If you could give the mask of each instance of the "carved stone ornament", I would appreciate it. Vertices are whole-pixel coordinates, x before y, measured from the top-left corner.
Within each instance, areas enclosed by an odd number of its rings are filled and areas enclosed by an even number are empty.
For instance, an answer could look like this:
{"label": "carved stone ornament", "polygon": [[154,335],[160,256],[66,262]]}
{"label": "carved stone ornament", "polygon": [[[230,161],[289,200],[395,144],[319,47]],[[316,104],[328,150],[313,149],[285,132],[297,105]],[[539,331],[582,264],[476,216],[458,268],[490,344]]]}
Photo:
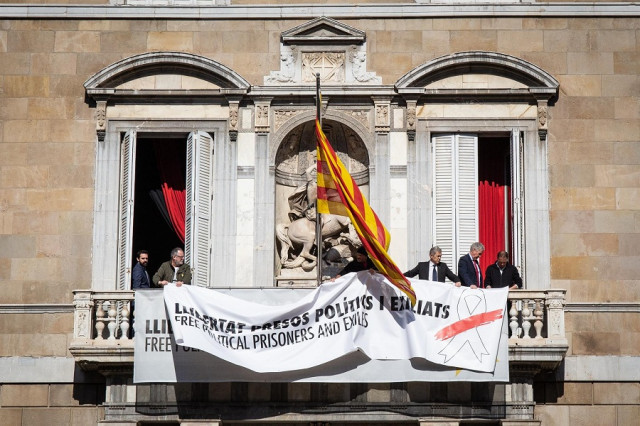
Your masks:
{"label": "carved stone ornament", "polygon": [[272,84],[283,83],[295,83],[297,54],[295,47],[287,50],[283,49],[280,55],[280,65],[281,67],[279,71],[271,71],[270,75],[265,77],[264,80],[265,84],[272,83]]}
{"label": "carved stone ornament", "polygon": [[267,132],[269,128],[269,104],[257,104],[255,108],[255,130],[259,132]]}
{"label": "carved stone ornament", "polygon": [[366,65],[366,51],[362,50],[358,50],[354,47],[351,53],[350,57],[352,74],[355,81],[363,83],[370,83],[381,84],[381,77],[376,76],[374,72],[368,72]]}
{"label": "carved stone ornament", "polygon": [[298,110],[274,110],[273,114],[274,118],[274,132],[277,132],[278,130],[286,121],[295,116],[305,112],[307,110],[300,109]]}
{"label": "carved stone ornament", "polygon": [[339,112],[345,114],[359,121],[365,128],[370,129],[369,110],[342,110]]}
{"label": "carved stone ornament", "polygon": [[544,129],[548,128],[547,127],[547,121],[548,107],[545,105],[538,105],[538,124],[539,128]]}
{"label": "carved stone ornament", "polygon": [[387,104],[377,104],[375,107],[375,123],[376,131],[390,131],[390,106]]}
{"label": "carved stone ornament", "polygon": [[229,106],[229,118],[228,122],[229,126],[229,131],[238,131],[239,113],[239,107],[238,103],[230,103]]}
{"label": "carved stone ornament", "polygon": [[416,106],[414,103],[407,106],[407,117],[406,115],[407,123],[407,130],[411,130],[415,131],[416,127]]}
{"label": "carved stone ornament", "polygon": [[320,80],[323,82],[328,82],[341,83],[345,81],[345,52],[302,52],[302,82],[316,82],[316,73],[320,73]]}
{"label": "carved stone ornament", "polygon": [[107,101],[97,101],[95,116],[96,120],[96,131],[99,141],[103,142],[105,137],[106,131],[106,107]]}

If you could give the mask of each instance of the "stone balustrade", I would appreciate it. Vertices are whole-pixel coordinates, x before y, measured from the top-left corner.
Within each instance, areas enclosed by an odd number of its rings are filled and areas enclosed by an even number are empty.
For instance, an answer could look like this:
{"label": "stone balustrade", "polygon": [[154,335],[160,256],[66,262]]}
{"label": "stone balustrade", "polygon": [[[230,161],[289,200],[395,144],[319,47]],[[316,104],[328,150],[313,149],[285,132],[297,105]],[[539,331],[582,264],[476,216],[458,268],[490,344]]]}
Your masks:
{"label": "stone balustrade", "polygon": [[[134,297],[134,291],[95,292],[90,290],[76,290],[74,294],[74,338],[70,349],[82,367],[102,362],[110,363],[114,362],[114,356],[124,364],[133,364],[133,340],[131,331],[133,315],[132,308]],[[564,358],[568,345],[565,333],[564,318],[565,290],[516,290],[510,292],[507,311],[509,330],[509,344],[510,362],[536,363],[543,368],[554,368]]]}

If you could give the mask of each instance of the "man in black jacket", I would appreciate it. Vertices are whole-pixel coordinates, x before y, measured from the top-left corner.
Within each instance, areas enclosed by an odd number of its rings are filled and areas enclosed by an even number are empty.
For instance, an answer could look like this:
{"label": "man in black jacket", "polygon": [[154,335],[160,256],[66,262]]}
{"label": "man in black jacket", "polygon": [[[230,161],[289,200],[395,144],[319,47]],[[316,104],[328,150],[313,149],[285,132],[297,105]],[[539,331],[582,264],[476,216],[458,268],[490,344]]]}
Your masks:
{"label": "man in black jacket", "polygon": [[509,254],[505,251],[500,251],[497,256],[497,260],[495,263],[488,266],[485,273],[485,286],[488,288],[493,288],[508,287],[511,289],[517,289],[522,287],[522,279],[516,267],[509,263]]}
{"label": "man in black jacket", "polygon": [[445,263],[440,261],[442,255],[442,251],[437,245],[431,248],[429,253],[430,261],[424,262],[419,262],[417,266],[410,270],[404,273],[405,276],[410,277],[417,275],[420,280],[428,280],[432,281],[445,282],[445,277],[450,279],[457,287],[462,286],[459,277],[453,273]]}

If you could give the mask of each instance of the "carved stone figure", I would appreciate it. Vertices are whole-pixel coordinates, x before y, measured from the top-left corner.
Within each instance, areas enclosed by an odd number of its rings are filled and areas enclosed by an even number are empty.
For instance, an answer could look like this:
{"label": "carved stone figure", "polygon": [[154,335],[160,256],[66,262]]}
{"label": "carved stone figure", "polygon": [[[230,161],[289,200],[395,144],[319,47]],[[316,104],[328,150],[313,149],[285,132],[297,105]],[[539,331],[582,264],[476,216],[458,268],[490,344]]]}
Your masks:
{"label": "carved stone figure", "polygon": [[280,58],[281,63],[281,67],[280,71],[272,71],[270,75],[264,79],[266,83],[285,83],[294,82],[295,72],[295,55],[291,52],[282,52]]}
{"label": "carved stone figure", "polygon": [[372,72],[366,72],[366,52],[362,51],[359,51],[352,54],[352,71],[354,79],[359,82],[373,82],[378,83],[380,79]]}

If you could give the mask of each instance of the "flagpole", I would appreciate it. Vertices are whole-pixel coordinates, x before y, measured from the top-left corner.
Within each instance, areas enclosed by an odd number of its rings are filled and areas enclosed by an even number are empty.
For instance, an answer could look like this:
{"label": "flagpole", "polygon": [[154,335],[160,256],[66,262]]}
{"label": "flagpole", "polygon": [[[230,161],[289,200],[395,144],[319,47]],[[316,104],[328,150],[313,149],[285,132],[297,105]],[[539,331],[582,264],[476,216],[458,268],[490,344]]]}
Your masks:
{"label": "flagpole", "polygon": [[[316,195],[316,233],[317,255],[317,285],[319,286],[322,282],[322,234],[321,217],[318,211],[317,193]],[[316,117],[321,127],[322,124],[321,109],[320,80],[320,73],[316,73]],[[316,190],[317,192],[317,185]]]}

